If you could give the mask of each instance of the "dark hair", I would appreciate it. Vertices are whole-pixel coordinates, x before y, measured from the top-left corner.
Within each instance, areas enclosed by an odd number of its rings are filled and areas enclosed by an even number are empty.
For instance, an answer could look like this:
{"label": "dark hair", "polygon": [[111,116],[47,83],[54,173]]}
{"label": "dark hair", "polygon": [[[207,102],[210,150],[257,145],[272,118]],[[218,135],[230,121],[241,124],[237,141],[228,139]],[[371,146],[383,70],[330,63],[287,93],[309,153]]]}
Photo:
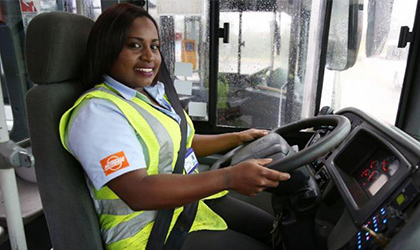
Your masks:
{"label": "dark hair", "polygon": [[[143,9],[132,4],[126,3],[121,3],[112,6],[103,12],[98,18],[93,27],[88,40],[85,57],[85,65],[83,73],[83,80],[86,86],[90,88],[102,82],[102,75],[109,73],[111,67],[118,57],[126,41],[130,27],[135,19],[141,17],[147,17],[153,22],[159,35],[158,25],[155,20]],[[158,76],[156,76],[153,82],[154,84],[157,80]]]}

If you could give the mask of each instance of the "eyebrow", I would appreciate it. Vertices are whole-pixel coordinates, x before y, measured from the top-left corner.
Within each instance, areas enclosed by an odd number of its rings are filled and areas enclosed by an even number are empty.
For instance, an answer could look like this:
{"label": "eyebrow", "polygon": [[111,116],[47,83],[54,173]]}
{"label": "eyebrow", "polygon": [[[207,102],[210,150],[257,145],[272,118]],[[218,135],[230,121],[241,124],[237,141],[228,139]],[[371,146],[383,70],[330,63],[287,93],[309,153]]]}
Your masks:
{"label": "eyebrow", "polygon": [[[129,39],[135,39],[140,41],[144,41],[144,39],[140,37],[126,37]],[[159,39],[153,39],[152,42],[159,42]]]}

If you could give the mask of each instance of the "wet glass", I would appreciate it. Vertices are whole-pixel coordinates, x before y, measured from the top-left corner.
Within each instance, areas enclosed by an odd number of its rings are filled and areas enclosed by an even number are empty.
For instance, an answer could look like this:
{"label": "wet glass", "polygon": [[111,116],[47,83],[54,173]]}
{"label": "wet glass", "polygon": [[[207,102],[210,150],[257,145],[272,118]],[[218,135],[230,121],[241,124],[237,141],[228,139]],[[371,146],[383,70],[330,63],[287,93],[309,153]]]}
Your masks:
{"label": "wet glass", "polygon": [[314,102],[314,86],[317,80],[313,74],[319,66],[319,60],[312,60],[308,63],[308,58],[316,55],[317,47],[312,46],[319,43],[320,39],[319,33],[322,29],[322,25],[317,25],[322,18],[325,8],[323,1],[220,1],[220,28],[226,22],[230,24],[230,40],[228,44],[219,43],[219,65],[217,115],[217,125],[233,127],[255,127],[271,129],[303,118],[313,114],[311,107]]}
{"label": "wet glass", "polygon": [[184,1],[164,0],[149,1],[149,13],[155,18],[159,25],[161,38],[161,51],[170,74],[176,77],[174,84],[182,104],[184,108],[193,120],[200,121],[208,121],[209,117],[208,110],[209,90],[208,92],[209,65],[208,61],[209,55],[209,1],[202,1],[188,0]]}
{"label": "wet glass", "polygon": [[[220,10],[219,27],[223,27],[224,23],[230,23],[229,43],[224,43],[219,38],[218,64],[216,125],[230,127],[256,127],[270,129],[313,115],[313,110],[319,65],[319,52],[325,7],[325,1],[320,0],[306,1],[259,1],[253,0],[247,1],[220,0]],[[157,0],[149,2],[149,11],[158,21],[162,38],[161,49],[170,73],[178,78],[175,85],[182,103],[193,120],[208,121],[209,49],[209,1],[192,1]]]}
{"label": "wet glass", "polygon": [[[363,9],[363,18],[361,43],[354,66],[344,70],[328,69],[328,64],[325,72],[321,106],[330,106],[337,110],[348,107],[354,107],[362,110],[390,124],[394,124],[396,118],[407,62],[409,44],[404,48],[397,48],[401,25],[412,28],[417,4],[416,0],[397,1],[393,0],[374,1],[370,0],[361,1],[364,6],[358,7]],[[346,36],[347,34],[341,34],[336,30],[330,30],[330,36]],[[331,21],[338,22],[340,17],[336,15]],[[334,55],[336,59],[340,57],[339,53]]]}

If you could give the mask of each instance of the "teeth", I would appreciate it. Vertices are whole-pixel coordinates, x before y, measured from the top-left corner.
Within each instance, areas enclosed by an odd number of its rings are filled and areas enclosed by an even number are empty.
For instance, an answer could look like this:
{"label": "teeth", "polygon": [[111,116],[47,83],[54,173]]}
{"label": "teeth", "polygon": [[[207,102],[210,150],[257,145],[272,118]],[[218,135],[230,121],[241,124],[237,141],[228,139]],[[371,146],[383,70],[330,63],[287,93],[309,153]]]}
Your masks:
{"label": "teeth", "polygon": [[147,73],[152,72],[153,69],[151,68],[135,68],[136,71],[147,72]]}

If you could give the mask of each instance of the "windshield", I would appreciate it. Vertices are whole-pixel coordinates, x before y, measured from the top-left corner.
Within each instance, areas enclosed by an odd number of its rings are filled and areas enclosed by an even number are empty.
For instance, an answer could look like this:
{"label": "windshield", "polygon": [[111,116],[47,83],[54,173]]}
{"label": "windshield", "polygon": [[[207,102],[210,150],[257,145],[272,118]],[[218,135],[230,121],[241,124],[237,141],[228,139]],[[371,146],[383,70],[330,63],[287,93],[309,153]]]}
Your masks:
{"label": "windshield", "polygon": [[[417,2],[416,0],[395,1],[391,0],[377,1],[366,1],[361,1],[363,5],[363,29],[360,46],[354,66],[344,70],[329,69],[328,63],[324,76],[321,106],[329,105],[337,110],[347,107],[356,107],[390,124],[395,124],[403,81],[406,69],[409,45],[404,48],[397,48],[401,26],[408,26],[412,29]],[[345,29],[342,33],[330,28],[330,41],[334,40],[331,36],[346,36]],[[339,11],[333,4],[332,22],[338,22],[339,16],[334,16],[334,11]],[[336,51],[331,51],[329,46],[329,52],[337,54],[329,56],[341,57]]]}

